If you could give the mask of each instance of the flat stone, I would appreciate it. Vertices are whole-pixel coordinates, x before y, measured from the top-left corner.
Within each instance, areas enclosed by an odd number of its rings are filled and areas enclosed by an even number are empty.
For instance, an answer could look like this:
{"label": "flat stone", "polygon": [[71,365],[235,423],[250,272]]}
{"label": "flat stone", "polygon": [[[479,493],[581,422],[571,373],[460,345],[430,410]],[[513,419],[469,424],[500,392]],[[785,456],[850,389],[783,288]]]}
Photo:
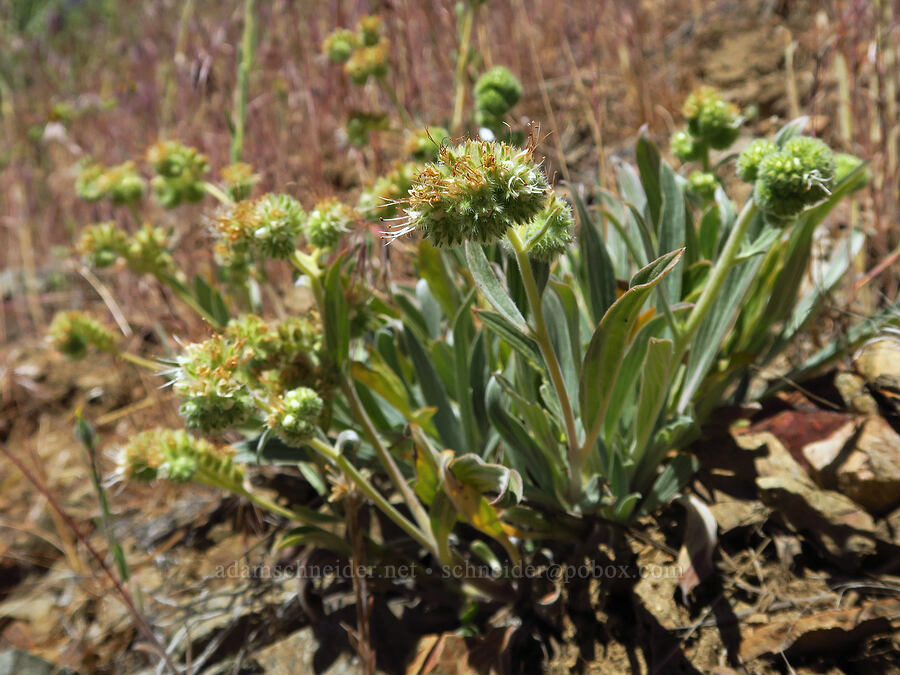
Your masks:
{"label": "flat stone", "polygon": [[887,512],[900,503],[900,435],[881,417],[873,416],[866,420],[848,456],[836,469],[837,489],[873,513],[878,514]]}
{"label": "flat stone", "polygon": [[[269,675],[292,675],[296,673],[317,673],[321,675],[356,675],[361,672],[358,660],[355,656],[343,652],[325,655],[314,635],[312,628],[306,628],[292,634],[284,639],[254,653],[252,657],[264,670]],[[317,653],[324,658],[316,659]]]}

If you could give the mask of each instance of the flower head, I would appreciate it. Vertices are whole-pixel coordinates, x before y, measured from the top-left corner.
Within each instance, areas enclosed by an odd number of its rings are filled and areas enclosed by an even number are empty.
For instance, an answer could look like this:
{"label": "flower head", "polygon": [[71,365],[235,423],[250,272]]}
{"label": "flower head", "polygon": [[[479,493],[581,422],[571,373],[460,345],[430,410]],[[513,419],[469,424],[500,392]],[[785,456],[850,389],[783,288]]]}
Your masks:
{"label": "flower head", "polygon": [[87,260],[90,265],[98,269],[110,266],[118,259],[124,255],[128,245],[128,238],[125,232],[118,228],[114,222],[104,222],[85,227],[82,232],[76,248],[81,255]]}
{"label": "flower head", "polygon": [[75,188],[76,192],[81,199],[88,202],[96,202],[106,197],[108,185],[106,181],[106,168],[102,165],[98,163],[89,163],[82,167],[75,182]]}
{"label": "flower head", "polygon": [[144,179],[138,174],[135,162],[129,161],[110,168],[106,171],[105,180],[107,187],[107,192],[112,202],[116,204],[128,204],[138,202],[143,196],[146,185]]}
{"label": "flower head", "polygon": [[274,405],[274,411],[270,414],[269,425],[274,431],[288,443],[301,444],[314,435],[318,424],[318,418],[323,408],[323,401],[315,390],[305,387],[299,387],[285,393],[281,399]]}
{"label": "flower head", "polygon": [[406,198],[416,176],[423,168],[421,164],[415,163],[407,163],[397,167],[385,175],[378,178],[372,186],[363,191],[360,197],[358,208],[366,219],[374,221],[391,219],[398,215],[401,206]]}
{"label": "flower head", "polygon": [[480,76],[476,82],[474,87],[476,114],[476,120],[479,125],[493,129],[499,127],[505,115],[520,99],[522,95],[522,86],[516,77],[504,66],[496,66]]}
{"label": "flower head", "polygon": [[365,15],[360,20],[357,26],[359,42],[364,46],[375,46],[380,40],[381,21],[380,17],[373,15]]}
{"label": "flower head", "polygon": [[755,139],[742,151],[737,161],[736,170],[737,174],[742,181],[752,183],[756,180],[760,164],[766,157],[778,151],[777,145],[772,141],[765,139]]}
{"label": "flower head", "polygon": [[102,351],[110,353],[115,351],[115,337],[112,331],[93,318],[81,312],[75,311],[67,311],[56,314],[50,326],[48,336],[50,341],[57,350],[71,359],[76,360],[84,357],[89,347],[94,347]]}
{"label": "flower head", "polygon": [[183,430],[156,428],[139,433],[121,448],[117,460],[117,473],[127,480],[146,482],[158,479],[167,479],[176,482],[187,482],[197,477],[204,483],[204,475],[198,476],[198,472],[207,469],[203,473],[225,473],[226,466],[231,480],[242,474],[242,470],[231,463],[232,452],[231,447],[216,445],[200,438],[193,437]]}
{"label": "flower head", "polygon": [[198,202],[203,198],[205,191],[203,176],[209,169],[206,157],[195,149],[184,145],[177,141],[161,141],[150,148],[147,152],[147,158],[157,174],[151,182],[159,203],[166,208],[173,208],[184,202]]}
{"label": "flower head", "polygon": [[360,48],[353,53],[344,65],[344,70],[354,84],[361,86],[365,84],[370,77],[380,78],[385,76],[387,72],[389,45],[387,40],[382,39],[375,45]]}
{"label": "flower head", "polygon": [[174,260],[169,250],[169,234],[160,227],[155,227],[148,223],[144,224],[130,239],[125,250],[124,255],[129,268],[137,274],[151,274],[157,276],[172,272],[175,266]]}
{"label": "flower head", "polygon": [[742,121],[737,107],[733,104],[726,102],[718,91],[710,87],[700,87],[687,98],[682,109],[682,113],[687,120],[689,132],[696,138],[701,140],[713,149],[724,149],[730,146],[737,138]]}
{"label": "flower head", "polygon": [[220,335],[216,335],[206,341],[187,345],[178,359],[173,388],[182,401],[180,411],[188,426],[207,432],[221,430],[234,426],[240,426],[249,420],[254,410],[253,399],[243,373],[244,357],[242,340],[232,340]]}
{"label": "flower head", "polygon": [[253,233],[255,246],[263,256],[279,259],[287,259],[296,249],[297,240],[303,232],[306,215],[298,200],[285,194],[267,194],[255,203],[256,219],[256,228]]}
{"label": "flower head", "polygon": [[393,233],[395,237],[419,229],[427,239],[437,246],[456,246],[468,241],[490,243],[499,240],[510,227],[528,222],[544,208],[549,191],[549,184],[538,162],[534,160],[532,146],[521,149],[500,142],[467,141],[459,145],[442,147],[438,163],[427,165],[417,176],[410,190],[406,206],[407,224]]}
{"label": "flower head", "polygon": [[716,189],[719,184],[718,179],[714,173],[709,172],[693,171],[688,178],[688,183],[692,192],[706,202],[710,201],[714,198]]}
{"label": "flower head", "polygon": [[808,207],[827,197],[834,182],[836,165],[833,153],[824,142],[811,137],[799,136],[788,141],[780,151],[767,155],[759,164],[754,192],[754,199],[759,207],[776,220],[794,217]]}
{"label": "flower head", "polygon": [[329,199],[318,203],[310,214],[305,227],[305,235],[310,244],[317,248],[324,249],[333,247],[350,228],[350,224],[358,216],[352,208],[334,199]]}
{"label": "flower head", "polygon": [[702,144],[696,142],[689,132],[685,129],[681,129],[673,134],[670,141],[670,147],[673,154],[676,157],[682,162],[694,161],[700,159],[702,152]]}
{"label": "flower head", "polygon": [[532,220],[527,225],[524,232],[524,236],[529,256],[537,260],[545,262],[551,262],[568,249],[574,239],[575,224],[571,207],[562,199],[553,193],[544,209]]}
{"label": "flower head", "polygon": [[340,28],[342,29],[337,29],[327,36],[323,42],[322,49],[332,63],[341,64],[347,62],[356,48],[358,44],[356,35],[352,31]]}

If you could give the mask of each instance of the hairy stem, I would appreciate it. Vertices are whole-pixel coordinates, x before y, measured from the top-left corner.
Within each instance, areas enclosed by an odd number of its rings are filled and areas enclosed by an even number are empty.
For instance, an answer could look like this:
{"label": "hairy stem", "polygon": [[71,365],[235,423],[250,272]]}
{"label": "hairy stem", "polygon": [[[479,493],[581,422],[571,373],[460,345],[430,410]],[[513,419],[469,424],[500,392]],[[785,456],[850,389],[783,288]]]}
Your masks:
{"label": "hairy stem", "polygon": [[520,236],[514,228],[510,228],[506,234],[514,251],[524,284],[533,320],[533,336],[537,343],[543,357],[562,409],[566,432],[569,463],[568,464],[571,496],[575,497],[581,486],[578,440],[575,418],[558,359],[554,351],[544,316],[541,300],[541,295],[533,275],[530,261]]}

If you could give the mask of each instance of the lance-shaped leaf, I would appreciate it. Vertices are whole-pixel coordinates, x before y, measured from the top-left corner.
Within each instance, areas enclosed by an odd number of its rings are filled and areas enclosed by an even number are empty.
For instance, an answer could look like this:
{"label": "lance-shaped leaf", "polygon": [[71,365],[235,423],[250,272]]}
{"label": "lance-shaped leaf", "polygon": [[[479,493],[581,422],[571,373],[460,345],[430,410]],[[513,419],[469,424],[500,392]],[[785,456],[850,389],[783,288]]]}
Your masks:
{"label": "lance-shaped leaf", "polygon": [[524,333],[528,333],[528,325],[515,303],[501,283],[484,254],[483,250],[480,244],[473,242],[466,242],[466,258],[475,283],[479,290],[496,310],[519,330]]}
{"label": "lance-shaped leaf", "polygon": [[680,249],[662,256],[637,272],[632,279],[631,287],[609,308],[594,333],[582,366],[579,387],[579,398],[585,427],[591,429],[604,416],[615,381],[620,366],[636,321],[640,315],[641,309],[650,292],[674,267],[682,257],[684,250]]}
{"label": "lance-shaped leaf", "polygon": [[347,361],[349,353],[349,327],[348,308],[341,277],[342,258],[337,258],[327,271],[324,284],[325,290],[325,306],[324,310],[325,340],[328,353],[335,365],[340,368]]}

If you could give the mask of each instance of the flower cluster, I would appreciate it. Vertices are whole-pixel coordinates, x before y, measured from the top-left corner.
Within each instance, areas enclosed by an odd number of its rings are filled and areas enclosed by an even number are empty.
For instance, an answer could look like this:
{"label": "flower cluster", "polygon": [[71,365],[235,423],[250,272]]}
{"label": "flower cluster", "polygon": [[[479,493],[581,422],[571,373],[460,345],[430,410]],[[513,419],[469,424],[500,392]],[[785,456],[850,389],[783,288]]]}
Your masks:
{"label": "flower cluster", "polygon": [[128,240],[124,255],[128,268],[138,274],[150,274],[156,276],[171,274],[175,269],[174,260],[169,250],[169,235],[163,228],[144,223],[140,229]]}
{"label": "flower cluster", "polygon": [[[175,482],[187,482],[193,479],[215,484],[222,482],[239,483],[243,471],[232,463],[231,458],[233,453],[230,447],[213,444],[203,439],[193,437],[183,430],[156,428],[138,433],[120,451],[117,460],[117,473],[126,480],[145,482],[166,478]],[[216,480],[220,476],[226,480]]]}
{"label": "flower cluster", "polygon": [[673,154],[683,162],[700,160],[706,157],[709,149],[722,150],[729,147],[737,139],[743,119],[735,105],[724,100],[719,92],[712,88],[703,86],[697,89],[687,98],[682,108],[682,112],[687,122],[687,127],[674,133],[669,144]]}
{"label": "flower cluster", "polygon": [[690,190],[704,202],[708,202],[713,200],[715,196],[715,191],[719,184],[717,176],[712,172],[693,171],[688,177],[688,183]]}
{"label": "flower cluster", "polygon": [[332,248],[350,228],[350,224],[356,219],[357,215],[354,209],[334,199],[329,199],[317,203],[314,209],[310,214],[306,222],[305,234],[308,242],[317,248],[324,249]]}
{"label": "flower cluster", "polygon": [[240,201],[248,199],[253,189],[259,182],[260,176],[255,173],[252,166],[244,162],[237,162],[222,169],[221,174],[228,194],[236,201]]}
{"label": "flower cluster", "polygon": [[110,266],[123,256],[128,248],[128,236],[113,222],[103,222],[85,227],[82,232],[76,248],[92,267],[99,269]]}
{"label": "flower cluster", "polygon": [[504,118],[510,109],[521,99],[523,89],[520,82],[506,67],[496,66],[480,76],[474,85],[474,94],[476,113],[476,121],[479,126],[494,130],[501,126]]}
{"label": "flower cluster", "polygon": [[369,142],[370,134],[375,131],[383,131],[389,128],[389,122],[387,117],[383,114],[378,113],[360,112],[358,111],[351,114],[348,118],[346,125],[347,140],[353,145],[357,147],[365,147]]}
{"label": "flower cluster", "polygon": [[417,175],[409,193],[405,210],[407,221],[404,227],[393,230],[393,236],[400,236],[417,229],[433,244],[440,247],[455,246],[468,241],[490,243],[501,239],[510,227],[526,223],[539,214],[547,202],[549,185],[539,163],[534,160],[532,147],[521,149],[499,142],[467,141],[459,145],[442,147],[438,163],[428,165]]}
{"label": "flower cluster", "polygon": [[316,391],[307,387],[299,387],[286,392],[273,406],[273,411],[269,414],[268,426],[286,442],[290,444],[300,445],[314,435],[318,424],[318,420],[323,408],[323,401]]}
{"label": "flower cluster", "polygon": [[758,207],[768,215],[772,221],[778,222],[795,217],[805,209],[827,197],[834,183],[836,164],[834,154],[822,140],[800,135],[787,141],[781,149],[765,141],[751,143],[740,156],[738,162],[738,172],[742,179],[754,182],[754,199]]}
{"label": "flower cluster", "polygon": [[147,158],[157,175],[152,179],[152,185],[159,203],[166,208],[173,208],[183,203],[199,202],[205,193],[203,177],[209,168],[206,157],[195,149],[184,145],[177,141],[161,141],[147,150]]}
{"label": "flower cluster", "polygon": [[319,371],[320,361],[319,356],[322,346],[321,334],[317,327],[317,317],[291,317],[273,325],[254,315],[246,315],[230,321],[225,330],[225,337],[240,345],[240,359],[246,371],[247,380],[252,383],[260,383],[264,378],[266,389],[280,391],[304,384],[317,384],[321,376]]}
{"label": "flower cluster", "polygon": [[345,72],[355,85],[364,85],[370,77],[380,78],[387,74],[389,47],[389,41],[381,35],[381,19],[376,16],[364,16],[360,20],[355,33],[346,29],[340,28],[329,34],[323,42],[322,49],[332,63],[343,64]]}
{"label": "flower cluster", "polygon": [[115,351],[115,336],[112,331],[93,318],[81,312],[75,311],[67,311],[56,314],[50,326],[48,336],[55,349],[71,359],[76,360],[84,357],[89,347],[94,347],[104,352],[111,353]]}
{"label": "flower cluster", "polygon": [[180,412],[189,427],[197,428],[205,432],[219,431],[231,427],[240,427],[248,422],[255,409],[252,394],[244,376],[244,340],[232,340],[220,335],[216,335],[205,341],[187,345],[177,360],[178,366],[174,373],[173,388],[182,401]]}
{"label": "flower cluster", "polygon": [[108,168],[96,163],[88,164],[81,169],[75,185],[76,192],[84,201],[93,202],[108,198],[115,204],[130,204],[139,201],[143,196],[146,185],[144,180],[139,174],[134,162],[130,161]]}
{"label": "flower cluster", "polygon": [[575,223],[571,207],[562,199],[555,194],[552,194],[543,210],[532,220],[527,224],[524,230],[525,241],[529,256],[537,260],[545,262],[551,262],[568,249],[574,238]]}
{"label": "flower cluster", "polygon": [[263,256],[278,259],[286,259],[296,250],[297,242],[303,233],[306,214],[298,201],[286,194],[267,194],[255,203],[256,228],[253,232],[254,244]]}

